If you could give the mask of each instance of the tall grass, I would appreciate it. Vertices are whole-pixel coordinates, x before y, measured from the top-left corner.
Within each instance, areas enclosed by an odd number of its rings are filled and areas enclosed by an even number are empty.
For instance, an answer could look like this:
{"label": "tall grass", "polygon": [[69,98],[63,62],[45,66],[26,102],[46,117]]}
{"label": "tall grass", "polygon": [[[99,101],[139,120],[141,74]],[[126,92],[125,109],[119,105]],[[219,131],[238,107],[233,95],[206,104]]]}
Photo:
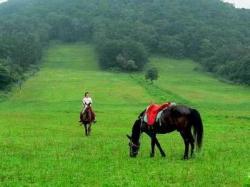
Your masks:
{"label": "tall grass", "polygon": [[[100,71],[96,61],[96,57],[92,46],[81,43],[75,44],[53,44],[44,55],[41,71],[27,81],[23,86],[22,90],[13,91],[8,98],[0,103],[0,186],[239,186],[250,184],[249,177],[250,170],[249,165],[250,99],[250,89],[246,87],[227,84],[194,70],[197,65],[188,60],[175,60],[158,57],[151,57],[151,65],[156,66],[160,72],[159,80],[152,85],[147,84],[144,80],[144,73],[128,74]],[[167,154],[167,158],[161,158],[158,150],[154,159],[149,157],[150,145],[149,138],[143,135],[141,141],[141,148],[139,156],[135,159],[128,158],[128,142],[125,135],[131,132],[132,123],[139,113],[152,101],[160,103],[169,100],[190,105],[198,109],[201,113],[203,119],[205,132],[203,150],[193,159],[186,161],[181,160],[184,149],[184,145],[180,136],[177,132],[159,136],[159,140]],[[78,115],[81,108],[81,98],[85,91],[89,91],[93,99],[98,123],[94,125],[92,135],[86,138],[83,134],[83,128],[78,125]]]}

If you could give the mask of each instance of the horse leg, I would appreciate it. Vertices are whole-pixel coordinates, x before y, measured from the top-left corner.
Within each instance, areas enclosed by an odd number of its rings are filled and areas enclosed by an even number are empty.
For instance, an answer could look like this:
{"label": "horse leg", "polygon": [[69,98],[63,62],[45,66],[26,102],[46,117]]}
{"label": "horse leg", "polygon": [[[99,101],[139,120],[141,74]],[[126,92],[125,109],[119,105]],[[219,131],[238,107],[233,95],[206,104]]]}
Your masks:
{"label": "horse leg", "polygon": [[91,130],[91,124],[92,126],[91,122],[88,127],[88,133],[90,136]]}
{"label": "horse leg", "polygon": [[188,159],[189,145],[189,140],[188,136],[185,132],[181,132],[181,135],[184,141],[185,147],[184,155],[183,159],[185,160]]}
{"label": "horse leg", "polygon": [[151,138],[151,150],[150,157],[154,157],[155,151],[156,138],[154,137],[156,137],[155,133],[147,131],[144,132]]}
{"label": "horse leg", "polygon": [[166,157],[166,155],[162,148],[161,147],[161,146],[157,138],[155,136],[155,142],[157,146],[160,151],[162,157]]}
{"label": "horse leg", "polygon": [[191,146],[191,158],[193,156],[194,148],[194,140],[193,136],[191,132],[191,129],[188,134],[189,140],[189,142]]}
{"label": "horse leg", "polygon": [[151,137],[151,150],[150,157],[154,157],[155,153],[155,148],[156,140],[155,142],[156,138],[155,137]]}
{"label": "horse leg", "polygon": [[87,125],[88,124],[84,124],[85,131],[85,135],[88,136]]}
{"label": "horse leg", "polygon": [[[80,114],[80,118],[79,122],[81,122],[82,124],[83,118],[82,120],[83,115],[81,111]],[[80,125],[82,125],[81,123]]]}
{"label": "horse leg", "polygon": [[162,157],[166,157],[166,154],[165,153],[161,147],[161,146],[157,138],[156,139],[156,134],[152,134],[154,135],[150,135],[151,139],[151,152],[150,156],[153,157],[154,157],[155,153],[155,145],[157,145],[157,146],[160,151]]}

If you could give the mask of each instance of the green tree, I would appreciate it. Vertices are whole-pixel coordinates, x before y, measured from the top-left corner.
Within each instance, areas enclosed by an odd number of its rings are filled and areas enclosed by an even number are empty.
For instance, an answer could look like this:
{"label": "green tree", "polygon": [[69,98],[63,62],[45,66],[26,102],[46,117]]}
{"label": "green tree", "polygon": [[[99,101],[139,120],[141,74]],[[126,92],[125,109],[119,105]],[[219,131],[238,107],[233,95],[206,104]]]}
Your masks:
{"label": "green tree", "polygon": [[98,48],[99,56],[99,62],[101,66],[102,67],[107,69],[110,68],[118,68],[123,71],[136,71],[141,70],[148,60],[147,57],[147,53],[142,44],[141,44],[137,42],[129,41],[115,40],[111,40],[113,41],[108,41],[103,44]]}
{"label": "green tree", "polygon": [[151,82],[152,84],[154,80],[157,80],[159,75],[158,76],[158,72],[157,68],[153,68],[155,67],[151,68],[146,71],[145,78],[146,80],[150,80]]}
{"label": "green tree", "polygon": [[[98,48],[97,52],[101,67],[106,68],[115,68],[124,71],[137,71],[142,70],[144,65],[147,61],[146,51],[152,53],[165,55],[176,58],[190,58],[201,63],[205,70],[209,71],[236,82],[246,83],[245,78],[248,77],[248,61],[242,59],[248,58],[250,42],[250,12],[246,10],[237,9],[219,0],[190,0],[186,3],[187,0],[157,0],[151,1],[147,0],[143,1],[139,0],[131,1],[101,0],[76,0],[72,1],[64,0],[45,0],[41,1],[33,0],[24,1],[14,0],[0,5],[0,58],[5,59],[10,58],[12,65],[16,64],[22,68],[21,75],[28,71],[34,65],[38,64],[41,58],[42,50],[48,45],[50,40],[58,40],[66,42],[70,42],[81,41],[90,42]],[[233,72],[229,77],[228,72]]]}
{"label": "green tree", "polygon": [[0,59],[0,89],[5,89],[8,85],[12,83],[12,81],[13,81],[11,76],[10,71],[9,65],[7,60],[3,59]]}

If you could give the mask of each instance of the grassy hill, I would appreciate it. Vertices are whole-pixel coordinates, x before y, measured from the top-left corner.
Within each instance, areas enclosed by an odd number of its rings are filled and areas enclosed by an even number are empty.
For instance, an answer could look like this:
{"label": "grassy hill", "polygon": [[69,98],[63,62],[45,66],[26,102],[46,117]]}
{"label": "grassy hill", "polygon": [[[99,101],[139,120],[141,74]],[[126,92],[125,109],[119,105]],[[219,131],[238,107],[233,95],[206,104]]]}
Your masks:
{"label": "grassy hill", "polygon": [[[20,90],[13,90],[8,99],[0,103],[0,186],[41,186],[136,186],[182,186],[204,186],[219,185],[240,186],[250,183],[249,178],[249,165],[250,99],[250,87],[237,86],[223,83],[215,79],[194,70],[197,65],[188,60],[175,60],[158,57],[151,57],[151,63],[160,69],[160,78],[153,86],[145,83],[143,74],[128,74],[112,72],[102,72],[97,65],[97,60],[92,46],[81,43],[75,44],[53,44],[44,55],[41,71],[27,81]],[[150,147],[149,138],[143,135],[141,142],[142,146],[138,158],[132,160],[128,155],[128,141],[124,135],[131,132],[132,124],[139,112],[145,108],[150,101],[161,102],[170,100],[194,106],[200,111],[203,118],[205,131],[203,150],[195,158],[188,161],[181,161],[184,149],[182,139],[177,132],[166,135],[160,135],[159,139],[167,154],[167,158],[161,158],[158,149],[154,159],[149,157]],[[83,128],[78,125],[79,112],[81,108],[81,99],[85,91],[91,92],[97,117],[98,123],[93,126],[93,131],[90,137],[83,136]]]}

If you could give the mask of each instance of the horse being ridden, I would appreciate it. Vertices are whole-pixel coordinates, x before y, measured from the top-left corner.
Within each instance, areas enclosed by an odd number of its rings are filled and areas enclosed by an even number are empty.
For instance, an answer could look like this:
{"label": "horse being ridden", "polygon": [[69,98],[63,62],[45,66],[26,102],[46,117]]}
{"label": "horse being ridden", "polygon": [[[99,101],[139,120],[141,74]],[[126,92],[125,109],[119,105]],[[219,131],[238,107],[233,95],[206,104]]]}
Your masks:
{"label": "horse being ridden", "polygon": [[[136,157],[138,153],[140,146],[140,136],[144,131],[151,139],[151,157],[154,157],[155,151],[155,144],[158,148],[162,156],[165,157],[165,153],[162,148],[155,134],[162,134],[169,133],[176,130],[180,133],[184,141],[185,147],[184,155],[183,159],[189,159],[189,145],[191,145],[191,156],[193,155],[194,147],[196,143],[197,148],[200,149],[202,145],[203,133],[203,126],[201,118],[199,112],[195,109],[190,108],[186,106],[180,105],[174,105],[168,107],[162,111],[162,113],[158,120],[150,127],[143,119],[146,111],[145,109],[138,117],[133,126],[132,131],[132,136],[127,135],[130,141],[129,145],[130,151],[130,157]],[[194,128],[194,132],[192,135],[191,129]]]}
{"label": "horse being ridden", "polygon": [[92,109],[91,105],[92,103],[92,101],[91,96],[90,98],[88,91],[87,93],[86,91],[85,96],[82,101],[83,105],[83,109],[80,113],[80,121],[83,125],[84,123],[85,130],[85,134],[86,136],[90,135],[91,130],[91,126],[94,121],[95,124],[95,114]]}

